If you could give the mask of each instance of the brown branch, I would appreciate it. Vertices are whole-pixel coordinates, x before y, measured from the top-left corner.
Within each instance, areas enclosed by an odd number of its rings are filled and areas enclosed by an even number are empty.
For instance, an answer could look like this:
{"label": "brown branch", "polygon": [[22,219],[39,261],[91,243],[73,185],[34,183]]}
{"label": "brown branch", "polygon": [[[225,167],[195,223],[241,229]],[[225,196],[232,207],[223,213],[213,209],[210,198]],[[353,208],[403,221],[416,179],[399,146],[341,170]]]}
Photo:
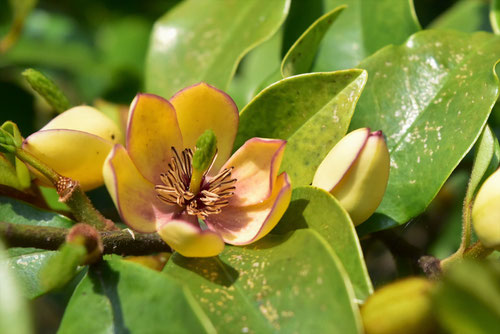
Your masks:
{"label": "brown branch", "polygon": [[[56,250],[64,243],[69,230],[65,228],[24,225],[4,222],[0,222],[0,235],[10,247],[31,247],[49,250]],[[101,231],[100,235],[104,245],[104,254],[135,255],[144,255],[161,252],[167,252],[171,251],[170,247],[155,233],[148,234],[140,233],[134,233],[127,230],[120,230],[116,231]]]}

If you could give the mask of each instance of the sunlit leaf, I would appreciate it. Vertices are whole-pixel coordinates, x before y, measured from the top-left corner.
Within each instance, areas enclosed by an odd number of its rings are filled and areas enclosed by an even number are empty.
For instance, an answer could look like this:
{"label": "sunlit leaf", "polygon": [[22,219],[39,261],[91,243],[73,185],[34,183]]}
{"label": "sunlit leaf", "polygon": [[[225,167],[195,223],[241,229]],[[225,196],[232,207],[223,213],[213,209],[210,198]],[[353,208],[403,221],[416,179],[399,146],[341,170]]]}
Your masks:
{"label": "sunlit leaf", "polygon": [[227,88],[241,58],[250,50],[273,35],[278,29],[286,17],[289,7],[290,0],[278,0],[270,1],[264,0],[246,1],[236,0],[216,2],[199,0],[188,0],[180,4],[157,21],[153,30],[147,59],[146,80],[146,87],[147,91],[169,98],[177,91],[190,85],[203,81],[224,90]]}
{"label": "sunlit leaf", "polygon": [[245,140],[254,137],[281,138],[288,141],[281,168],[289,173],[294,187],[310,184],[316,169],[332,147],[345,135],[357,101],[366,81],[366,72],[359,70],[347,70],[338,72],[305,74],[284,79],[270,86],[257,95],[241,112],[239,131],[236,140],[236,147],[241,146]]}
{"label": "sunlit leaf", "polygon": [[360,333],[358,306],[353,303],[354,293],[340,262],[325,240],[316,232],[308,229],[295,231],[292,235],[277,236],[269,235],[257,243],[244,247],[235,247],[227,246],[219,257],[201,259],[185,258],[175,253],[163,271],[186,283],[219,332],[278,333],[302,332],[321,333]]}
{"label": "sunlit leaf", "polygon": [[367,221],[359,227],[365,232],[377,230],[403,223],[422,212],[434,197],[453,170],[473,145],[480,133],[498,96],[498,79],[493,70],[500,56],[500,39],[488,33],[467,34],[458,32],[429,30],[415,34],[404,45],[388,47],[362,62],[360,66],[368,71],[369,77],[365,90],[359,101],[357,110],[351,123],[351,129],[367,126],[385,133],[391,157],[391,171],[385,196],[377,212],[389,217],[388,221]]}
{"label": "sunlit leaf", "polygon": [[309,228],[318,232],[328,243],[336,253],[347,273],[352,283],[357,298],[364,301],[373,291],[372,284],[367,271],[359,241],[353,224],[347,212],[343,209],[335,198],[325,191],[318,188],[308,186],[294,189],[289,207],[280,222],[271,233],[283,233],[291,230]]}

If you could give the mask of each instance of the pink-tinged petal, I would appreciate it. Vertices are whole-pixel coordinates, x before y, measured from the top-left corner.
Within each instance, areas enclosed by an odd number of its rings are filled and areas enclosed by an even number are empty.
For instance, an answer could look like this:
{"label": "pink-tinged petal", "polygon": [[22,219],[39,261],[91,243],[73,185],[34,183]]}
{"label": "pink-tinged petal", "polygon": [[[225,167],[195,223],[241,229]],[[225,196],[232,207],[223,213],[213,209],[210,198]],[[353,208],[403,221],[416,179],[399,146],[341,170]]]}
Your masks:
{"label": "pink-tinged petal", "polygon": [[[89,190],[97,187],[103,184],[102,167],[107,155],[111,150],[113,146],[111,142],[100,137],[89,133],[75,130],[60,129],[38,131],[26,138],[22,147],[60,174],[79,181],[84,190]],[[51,183],[40,174],[35,174],[41,179],[42,183],[49,184]]]}
{"label": "pink-tinged petal", "polygon": [[139,232],[150,233],[156,231],[156,221],[168,221],[178,210],[178,206],[169,206],[158,199],[153,184],[143,177],[134,164],[122,145],[115,145],[105,162],[102,171],[104,178],[105,184],[124,222],[131,228]]}
{"label": "pink-tinged petal", "polygon": [[172,156],[171,147],[175,147],[178,151],[183,151],[182,138],[174,108],[168,101],[158,96],[150,94],[138,94],[132,103],[127,126],[127,137],[126,142],[127,150],[133,162],[144,177],[154,184],[161,184],[160,177],[160,173],[165,172]]}
{"label": "pink-tinged petal", "polygon": [[226,163],[222,168],[227,168],[234,167],[230,177],[237,179],[234,195],[231,199],[231,206],[244,206],[253,205],[264,202],[272,193],[274,185],[282,159],[286,143],[284,140],[256,138],[252,138],[239,148]]}
{"label": "pink-tinged petal", "polygon": [[163,240],[173,249],[186,257],[209,257],[216,256],[221,253],[224,247],[224,242],[219,234],[210,230],[202,230],[197,223],[190,220],[178,219],[174,219],[164,224],[159,224],[157,231]]}
{"label": "pink-tinged petal", "polygon": [[225,93],[205,83],[200,83],[184,89],[175,94],[170,100],[172,104],[175,108],[185,147],[193,149],[198,138],[202,133],[208,129],[212,129],[216,135],[218,151],[216,159],[210,173],[215,174],[230,156],[238,128],[239,116],[237,108],[233,100]]}
{"label": "pink-tinged petal", "polygon": [[225,242],[235,245],[245,245],[256,241],[263,237],[271,231],[279,221],[287,209],[290,202],[292,189],[289,179],[286,173],[282,173],[277,177],[272,196],[265,202],[257,205],[245,207],[234,207],[230,206],[223,208],[221,214],[209,215],[206,222],[211,229],[220,233]]}

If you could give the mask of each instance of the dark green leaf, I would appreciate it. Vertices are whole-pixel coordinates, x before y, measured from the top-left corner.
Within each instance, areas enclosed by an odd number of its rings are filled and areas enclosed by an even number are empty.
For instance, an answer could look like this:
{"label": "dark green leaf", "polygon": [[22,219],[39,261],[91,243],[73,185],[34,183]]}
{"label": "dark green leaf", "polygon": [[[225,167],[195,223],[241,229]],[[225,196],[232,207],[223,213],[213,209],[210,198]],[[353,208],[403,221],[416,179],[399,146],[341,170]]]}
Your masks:
{"label": "dark green leaf", "polygon": [[77,287],[69,303],[65,313],[58,333],[129,333],[214,333],[212,325],[189,291],[174,279],[138,264],[123,260],[115,255],[100,263],[91,267],[87,274]]}
{"label": "dark green leaf", "polygon": [[220,333],[246,332],[251,333],[306,333],[357,333],[361,331],[357,306],[353,303],[354,295],[351,285],[340,262],[326,241],[316,232],[308,228],[283,236],[269,235],[257,243],[244,247],[227,246],[219,257],[207,258],[185,258],[175,253],[163,271],[180,279],[187,284]]}
{"label": "dark green leaf", "polygon": [[[434,197],[453,170],[473,145],[480,133],[498,96],[498,79],[493,69],[500,55],[500,38],[486,33],[467,34],[458,32],[430,30],[414,34],[405,45],[388,47],[362,62],[360,66],[368,71],[369,79],[351,124],[351,129],[368,126],[375,130],[383,130],[391,156],[391,171],[385,196],[377,212],[389,217],[388,221],[366,221],[372,231],[403,223],[422,212]],[[460,136],[456,135],[460,128]]]}
{"label": "dark green leaf", "polygon": [[414,12],[412,0],[378,0],[374,1],[352,0],[325,0],[325,10],[329,11],[342,5],[348,5],[346,9],[327,33],[320,48],[313,71],[329,71],[352,68],[365,58],[386,45],[402,43],[412,34],[420,29]]}
{"label": "dark green leaf", "polygon": [[332,24],[337,18],[340,13],[347,7],[343,6],[340,6],[317,19],[299,38],[291,47],[283,59],[281,66],[281,73],[283,77],[287,77],[303,73],[311,72],[310,71],[316,55],[316,52],[324,36]]}
{"label": "dark green leaf", "polygon": [[359,300],[364,300],[374,291],[367,271],[359,241],[353,224],[347,212],[342,208],[337,200],[327,192],[318,188],[308,186],[294,189],[289,207],[281,220],[272,233],[282,233],[297,229],[310,228],[316,231],[325,239],[335,252],[346,270],[353,285],[356,296]]}
{"label": "dark green leaf", "polygon": [[67,228],[71,227],[74,223],[72,220],[62,215],[37,208],[26,203],[5,197],[0,197],[0,221],[9,222],[9,223],[29,225],[42,226],[62,227]]}
{"label": "dark green leaf", "polygon": [[149,92],[155,93],[167,98],[179,90],[200,81],[204,81],[221,89],[227,89],[238,64],[244,54],[273,35],[285,19],[289,6],[290,0],[278,0],[232,1],[215,2],[199,0],[188,0],[180,4],[157,21],[152,33],[151,42],[147,58],[146,81],[146,87]]}
{"label": "dark green leaf", "polygon": [[317,73],[300,75],[282,80],[270,86],[257,95],[241,112],[239,130],[236,140],[236,147],[241,146],[244,142],[252,137],[282,138],[288,140],[287,146],[281,168],[289,173],[294,187],[310,184],[316,169],[329,151],[345,134],[354,110],[357,101],[366,81],[366,72],[359,70],[348,70],[329,73]]}

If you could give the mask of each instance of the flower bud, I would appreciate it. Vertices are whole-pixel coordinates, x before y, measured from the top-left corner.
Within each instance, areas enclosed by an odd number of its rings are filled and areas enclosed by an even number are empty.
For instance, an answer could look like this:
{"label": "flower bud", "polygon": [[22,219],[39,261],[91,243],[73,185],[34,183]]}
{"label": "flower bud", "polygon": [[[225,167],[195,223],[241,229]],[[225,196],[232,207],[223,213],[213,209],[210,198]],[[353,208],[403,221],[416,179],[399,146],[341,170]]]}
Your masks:
{"label": "flower bud", "polygon": [[479,239],[485,247],[500,249],[500,168],[485,180],[474,201],[472,212],[472,220],[475,231]]}
{"label": "flower bud", "polygon": [[434,324],[431,310],[432,306],[431,293],[434,284],[426,279],[414,277],[405,279],[385,286],[378,290],[366,300],[365,304],[361,308],[361,316],[366,334],[395,334],[404,333],[409,334],[428,333]]}
{"label": "flower bud", "polygon": [[[78,181],[84,190],[90,190],[103,184],[102,167],[105,159],[115,143],[123,142],[123,136],[118,126],[109,118],[94,108],[87,106],[78,106],[70,109],[56,117],[39,131],[29,136],[23,143],[23,148],[60,174]],[[35,173],[42,183],[51,185],[46,179],[39,174]]]}
{"label": "flower bud", "polygon": [[371,132],[369,128],[362,128],[349,133],[332,148],[318,168],[313,180],[312,185],[329,191],[336,198],[349,214],[354,224],[359,225],[371,216],[382,200],[388,181],[390,165],[390,158],[385,140],[381,131]]}

